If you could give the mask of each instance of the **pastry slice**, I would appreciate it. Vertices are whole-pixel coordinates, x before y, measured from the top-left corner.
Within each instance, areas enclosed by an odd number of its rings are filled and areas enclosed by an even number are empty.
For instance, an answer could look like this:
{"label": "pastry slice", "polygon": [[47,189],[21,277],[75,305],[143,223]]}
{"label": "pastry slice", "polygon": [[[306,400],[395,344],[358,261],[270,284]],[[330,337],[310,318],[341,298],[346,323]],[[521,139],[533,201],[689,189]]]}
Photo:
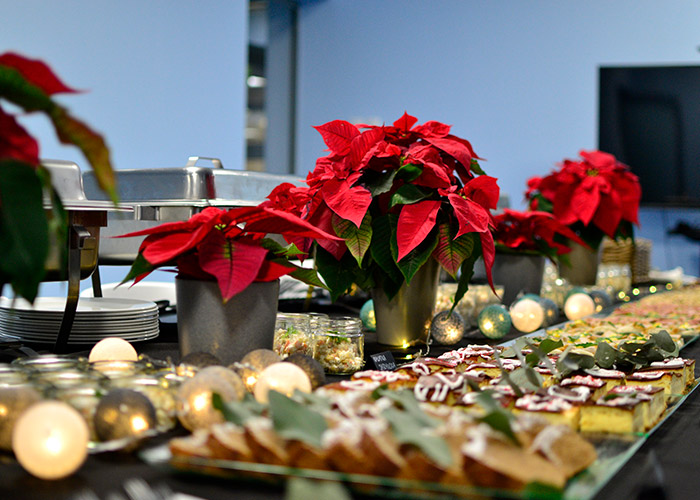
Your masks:
{"label": "pastry slice", "polygon": [[574,375],[564,379],[559,382],[559,386],[570,389],[578,387],[584,387],[590,389],[593,400],[596,400],[607,392],[607,384],[605,380],[589,375]]}
{"label": "pastry slice", "polygon": [[640,398],[627,395],[606,395],[599,399],[593,404],[582,406],[579,427],[581,432],[626,434],[643,432],[645,428],[645,402]]}
{"label": "pastry slice", "polygon": [[667,400],[674,396],[681,395],[685,392],[685,382],[684,375],[676,372],[660,370],[646,370],[632,373],[627,376],[627,384],[637,386],[649,385],[663,388],[666,396]]}
{"label": "pastry slice", "polygon": [[579,424],[579,407],[561,398],[545,394],[532,393],[534,394],[526,394],[515,401],[513,413],[518,414],[528,414],[540,416],[552,424],[563,424],[568,426],[575,430]]}
{"label": "pastry slice", "polygon": [[650,429],[659,421],[666,409],[666,397],[662,388],[649,385],[645,386],[633,386],[618,386],[611,389],[610,394],[621,395],[627,395],[636,397],[648,401],[645,405],[645,429]]}

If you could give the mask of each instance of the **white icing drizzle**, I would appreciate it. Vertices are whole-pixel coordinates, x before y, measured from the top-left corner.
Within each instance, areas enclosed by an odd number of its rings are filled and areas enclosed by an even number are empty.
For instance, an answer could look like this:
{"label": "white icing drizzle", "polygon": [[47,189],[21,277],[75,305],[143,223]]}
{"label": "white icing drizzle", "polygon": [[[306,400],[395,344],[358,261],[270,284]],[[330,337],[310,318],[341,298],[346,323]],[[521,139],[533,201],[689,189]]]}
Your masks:
{"label": "white icing drizzle", "polygon": [[378,382],[391,383],[403,380],[411,380],[410,376],[404,373],[384,371],[374,370],[366,370],[364,371],[354,373],[352,377],[354,379],[364,379],[368,378],[373,381]]}
{"label": "white icing drizzle", "polygon": [[445,401],[449,392],[464,387],[464,377],[459,374],[450,374],[436,373],[431,375],[421,377],[414,387],[414,394],[417,400],[421,401],[440,402]]}
{"label": "white icing drizzle", "polygon": [[575,375],[565,379],[560,382],[561,387],[562,386],[578,385],[597,388],[603,387],[606,383],[604,381],[594,377],[590,375]]}
{"label": "white icing drizzle", "polygon": [[529,451],[534,452],[541,451],[548,460],[556,464],[561,464],[562,462],[560,457],[553,451],[553,444],[563,436],[570,429],[564,425],[548,425],[538,433],[530,446]]}
{"label": "white icing drizzle", "polygon": [[574,403],[585,403],[590,397],[592,392],[590,388],[585,386],[576,386],[568,388],[557,386],[551,386],[547,389],[547,393],[552,396],[561,398]]}
{"label": "white icing drizzle", "polygon": [[631,374],[627,376],[628,379],[633,380],[657,380],[661,378],[665,375],[665,371],[645,371],[641,372],[636,372]]}
{"label": "white icing drizzle", "polygon": [[609,393],[618,394],[646,394],[644,395],[652,394],[660,392],[664,389],[652,386],[644,385],[640,385],[638,386],[616,386],[610,389]]}
{"label": "white icing drizzle", "polygon": [[476,458],[480,458],[484,456],[487,450],[487,444],[486,433],[481,430],[481,425],[477,426],[469,427],[465,433],[467,440],[461,447],[461,453],[469,457]]}
{"label": "white icing drizzle", "polygon": [[566,411],[572,408],[572,404],[565,400],[557,397],[545,396],[534,394],[527,394],[517,399],[515,403],[516,408],[532,411],[561,412]]}
{"label": "white icing drizzle", "polygon": [[621,371],[608,369],[597,368],[584,369],[586,373],[595,377],[604,378],[624,378],[625,374]]}
{"label": "white icing drizzle", "polygon": [[345,389],[356,390],[372,391],[381,385],[379,382],[363,380],[344,380],[339,382],[340,386]]}
{"label": "white icing drizzle", "polygon": [[650,366],[654,368],[660,368],[673,369],[684,368],[685,364],[684,359],[677,357],[675,358],[671,358],[661,361],[651,362]]}
{"label": "white icing drizzle", "polygon": [[621,396],[619,397],[606,399],[601,397],[596,403],[598,405],[610,407],[626,407],[635,406],[643,401],[642,399],[634,396]]}

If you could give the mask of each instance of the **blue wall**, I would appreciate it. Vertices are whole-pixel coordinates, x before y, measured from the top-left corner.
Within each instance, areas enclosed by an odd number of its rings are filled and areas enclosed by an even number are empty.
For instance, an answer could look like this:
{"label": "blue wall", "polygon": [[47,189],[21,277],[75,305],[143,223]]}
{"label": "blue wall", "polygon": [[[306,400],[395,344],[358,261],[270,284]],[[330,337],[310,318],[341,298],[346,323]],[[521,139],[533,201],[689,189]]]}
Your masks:
{"label": "blue wall", "polygon": [[[584,2],[555,0],[507,1],[469,0],[325,0],[301,3],[299,36],[297,172],[303,175],[314,166],[315,158],[326,154],[319,134],[310,127],[335,119],[389,124],[406,110],[422,121],[435,119],[453,125],[453,132],[471,141],[477,153],[488,160],[482,166],[510,196],[512,207],[521,208],[527,177],[546,174],[563,158],[575,157],[580,149],[597,148],[597,72],[600,65],[678,63],[698,64],[700,2],[689,0],[662,2],[655,0],[588,0]],[[678,217],[697,217],[696,212],[644,210],[638,235],[654,239],[653,264],[664,270],[681,264],[689,274],[698,274],[698,245],[678,237],[663,238],[663,222],[673,227]]]}

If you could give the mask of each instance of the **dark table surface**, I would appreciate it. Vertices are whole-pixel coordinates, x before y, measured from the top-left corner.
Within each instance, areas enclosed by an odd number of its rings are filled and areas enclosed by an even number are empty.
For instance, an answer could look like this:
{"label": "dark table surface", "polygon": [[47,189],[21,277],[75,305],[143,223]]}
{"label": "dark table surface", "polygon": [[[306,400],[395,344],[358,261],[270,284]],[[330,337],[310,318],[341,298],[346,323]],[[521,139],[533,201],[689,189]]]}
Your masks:
{"label": "dark table surface", "polygon": [[[130,478],[142,478],[152,485],[167,484],[171,490],[207,500],[232,499],[268,499],[285,498],[284,486],[190,474],[175,471],[167,466],[155,466],[144,463],[137,453],[111,452],[90,455],[84,465],[71,476],[60,480],[46,481],[35,478],[25,471],[9,453],[0,454],[0,499],[64,500],[124,499],[123,482]],[[700,391],[694,391],[644,443],[636,453],[594,498],[598,499],[684,499],[700,497]],[[138,351],[154,358],[180,360],[173,325],[165,321],[160,338],[138,345]],[[429,354],[433,355],[470,343],[490,343],[476,332],[471,332],[472,336],[449,348],[432,346]],[[695,342],[683,348],[682,356],[700,361],[700,342]],[[371,334],[366,339],[367,354],[389,349],[377,344]],[[148,442],[148,446],[164,444],[171,436],[185,433],[180,429]],[[0,354],[11,357],[17,350],[8,348]],[[511,332],[502,342],[519,336],[516,332]],[[94,496],[81,496],[88,491]]]}

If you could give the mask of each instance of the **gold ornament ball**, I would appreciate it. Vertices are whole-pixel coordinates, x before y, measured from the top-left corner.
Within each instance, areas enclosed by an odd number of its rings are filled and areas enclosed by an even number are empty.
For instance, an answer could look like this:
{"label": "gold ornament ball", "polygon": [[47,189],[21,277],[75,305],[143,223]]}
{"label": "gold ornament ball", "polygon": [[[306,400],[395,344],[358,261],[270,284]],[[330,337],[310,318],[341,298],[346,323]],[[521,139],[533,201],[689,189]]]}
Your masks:
{"label": "gold ornament ball", "polygon": [[111,390],[101,398],[95,410],[93,419],[96,435],[100,441],[107,441],[125,438],[135,437],[156,427],[157,423],[156,411],[151,401],[143,394],[135,390],[123,388],[119,388]]}
{"label": "gold ornament ball", "polygon": [[200,371],[193,377],[182,383],[178,390],[177,399],[177,413],[180,423],[187,429],[191,431],[201,428],[207,428],[216,423],[222,423],[224,419],[220,411],[213,407],[212,398],[213,393],[219,394],[224,402],[228,402],[241,400],[246,392],[244,383],[237,374],[227,368],[211,366]]}
{"label": "gold ornament ball", "polygon": [[302,368],[309,378],[311,383],[312,389],[313,390],[325,384],[326,380],[325,371],[323,367],[317,360],[310,356],[299,352],[295,352],[288,356],[284,361],[287,362],[292,363]]}
{"label": "gold ornament ball", "polygon": [[538,301],[531,298],[522,298],[511,305],[509,312],[510,313],[512,325],[519,331],[525,333],[529,333],[535,331],[543,325],[545,318],[545,313],[544,309]]}
{"label": "gold ornament ball", "polygon": [[88,425],[82,416],[74,409],[66,403],[57,401],[43,401],[33,405],[21,414],[14,427],[12,438],[12,448],[17,459],[24,469],[36,477],[43,479],[57,479],[65,477],[76,471],[86,459],[89,436]]}
{"label": "gold ornament ball", "polygon": [[269,366],[262,371],[255,386],[254,393],[255,398],[258,402],[266,404],[268,401],[268,393],[272,390],[279,392],[287,396],[292,396],[295,390],[310,393],[312,389],[311,382],[308,376],[303,369],[293,363],[281,362]]}
{"label": "gold ornament ball", "polygon": [[4,387],[0,388],[0,449],[12,451],[12,432],[17,420],[25,410],[42,399],[38,391],[31,387],[27,386],[16,386],[12,387]]}

